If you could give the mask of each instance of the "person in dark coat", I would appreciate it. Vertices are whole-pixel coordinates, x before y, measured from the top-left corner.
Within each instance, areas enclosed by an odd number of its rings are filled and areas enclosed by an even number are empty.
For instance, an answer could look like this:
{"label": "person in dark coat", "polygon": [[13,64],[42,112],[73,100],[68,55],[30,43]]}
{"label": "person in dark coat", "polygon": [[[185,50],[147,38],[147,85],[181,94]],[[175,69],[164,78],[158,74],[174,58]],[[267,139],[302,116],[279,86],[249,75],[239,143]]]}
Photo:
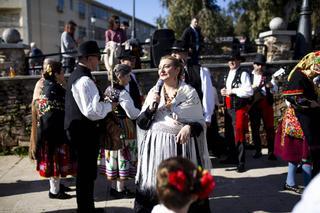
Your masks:
{"label": "person in dark coat", "polygon": [[195,18],[192,18],[190,26],[185,29],[182,35],[181,39],[185,44],[188,50],[189,55],[193,64],[196,65],[199,63],[199,55],[201,47],[201,43],[203,39],[200,28],[198,25],[198,19],[194,17]]}
{"label": "person in dark coat", "polygon": [[[99,62],[100,53],[98,45],[95,41],[88,41],[81,44],[78,49],[79,57],[79,62],[74,70],[69,77],[67,86],[65,106],[65,128],[75,149],[78,166],[77,171],[76,188],[78,212],[83,212],[88,213],[95,212],[99,212],[94,206],[94,201],[93,197],[94,193],[94,181],[97,175],[97,160],[99,148],[99,136],[100,132],[103,128],[100,121],[105,118],[108,113],[112,111],[112,104],[109,102],[104,102],[102,96],[97,87],[90,71],[95,70]],[[103,213],[103,208],[99,210]]]}

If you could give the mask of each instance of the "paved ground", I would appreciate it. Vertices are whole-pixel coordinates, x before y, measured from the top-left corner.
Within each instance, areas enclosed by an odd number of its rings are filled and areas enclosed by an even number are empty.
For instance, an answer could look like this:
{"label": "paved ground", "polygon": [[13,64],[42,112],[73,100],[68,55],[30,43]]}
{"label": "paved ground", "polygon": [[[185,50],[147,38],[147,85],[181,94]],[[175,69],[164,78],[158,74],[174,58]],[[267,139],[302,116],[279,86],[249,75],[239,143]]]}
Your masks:
{"label": "paved ground", "polygon": [[[290,212],[295,204],[300,199],[299,195],[282,190],[286,174],[286,164],[280,160],[273,162],[267,160],[265,156],[257,160],[252,159],[252,152],[247,151],[247,171],[241,174],[231,171],[233,167],[224,167],[218,163],[216,159],[212,159],[214,168],[212,171],[216,179],[217,185],[213,195],[210,199],[211,210],[215,213],[231,213],[235,212],[239,213],[252,212]],[[28,213],[39,212],[53,212],[68,213],[75,212],[76,206],[75,191],[70,193],[75,197],[66,201],[48,199],[48,192],[49,184],[48,180],[40,178],[34,169],[35,165],[26,157],[12,156],[2,156],[0,159],[0,212],[24,212]],[[105,212],[118,213],[132,212],[133,203],[133,199],[110,200],[107,182],[103,176],[99,176],[95,188],[95,196],[96,206],[105,208]],[[67,178],[64,183],[74,189],[74,178]],[[301,174],[298,174],[298,184],[302,184]]]}

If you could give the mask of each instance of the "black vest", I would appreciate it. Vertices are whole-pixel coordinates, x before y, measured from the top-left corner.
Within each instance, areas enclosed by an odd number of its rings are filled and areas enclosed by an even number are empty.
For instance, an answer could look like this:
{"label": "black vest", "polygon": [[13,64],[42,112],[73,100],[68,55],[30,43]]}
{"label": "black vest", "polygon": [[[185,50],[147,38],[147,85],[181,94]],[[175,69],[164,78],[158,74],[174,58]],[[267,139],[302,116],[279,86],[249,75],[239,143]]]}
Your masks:
{"label": "black vest", "polygon": [[131,76],[131,79],[129,83],[129,93],[131,97],[133,100],[134,104],[137,109],[141,110],[142,105],[141,100],[140,94],[139,92],[139,88],[137,83]]}
{"label": "black vest", "polygon": [[[249,98],[243,98],[239,97],[234,94],[233,94],[230,96],[231,100],[231,108],[235,109],[239,109],[249,104]],[[243,72],[247,72],[248,71],[240,67],[236,70],[236,73],[231,85],[231,88],[239,88],[241,85],[241,76]],[[226,84],[227,74],[225,77],[225,86]]]}
{"label": "black vest", "polygon": [[93,78],[89,69],[80,65],[77,65],[76,69],[72,72],[68,80],[66,92],[65,105],[65,115],[64,128],[67,129],[69,128],[72,122],[73,121],[77,120],[78,121],[83,121],[84,124],[89,125],[96,125],[97,123],[96,121],[92,121],[90,120],[82,114],[78,106],[77,105],[75,100],[72,94],[71,87],[72,89],[72,84],[82,77],[86,76],[93,80]]}
{"label": "black vest", "polygon": [[200,67],[200,65],[192,65],[188,64],[187,69],[185,69],[185,82],[190,85],[196,90],[201,101],[202,103],[203,94],[201,84]]}

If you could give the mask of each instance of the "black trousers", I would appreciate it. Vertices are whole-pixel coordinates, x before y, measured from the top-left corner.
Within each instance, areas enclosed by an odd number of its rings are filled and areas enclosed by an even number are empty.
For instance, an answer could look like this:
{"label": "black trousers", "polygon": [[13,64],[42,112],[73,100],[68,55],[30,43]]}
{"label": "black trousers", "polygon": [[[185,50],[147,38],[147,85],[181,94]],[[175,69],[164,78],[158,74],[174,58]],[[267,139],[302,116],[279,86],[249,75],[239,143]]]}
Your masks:
{"label": "black trousers", "polygon": [[[273,153],[274,151],[274,141],[275,135],[273,114],[273,110],[271,110],[272,114],[267,113],[267,111],[260,107],[257,103],[251,107],[249,111],[249,115],[251,131],[252,139],[254,143],[256,152],[261,152],[261,141],[260,132],[261,120],[263,121],[264,127],[266,134],[267,143],[268,149],[268,153]],[[273,107],[271,106],[266,106],[269,107]]]}
{"label": "black trousers", "polygon": [[306,140],[310,148],[310,152],[313,165],[313,169],[312,174],[313,177],[317,175],[320,171],[320,131],[318,126],[320,118],[320,109],[316,108],[314,109],[306,110],[305,112],[301,111],[295,110],[296,115],[301,125],[301,127],[306,138]]}
{"label": "black trousers", "polygon": [[207,140],[208,150],[215,154],[213,155],[219,156],[225,152],[224,145],[223,147],[224,141],[225,140],[219,133],[219,129],[217,121],[217,118],[216,114],[218,113],[217,111],[217,109],[213,115],[212,114],[211,121],[211,125],[207,127]]}
{"label": "black trousers", "polygon": [[88,213],[94,212],[94,182],[97,176],[97,160],[99,148],[98,133],[96,128],[92,127],[84,126],[78,123],[79,124],[72,124],[68,130],[69,135],[74,148],[77,161],[76,193],[78,210],[79,213],[85,212]]}
{"label": "black trousers", "polygon": [[235,143],[235,133],[234,129],[236,124],[236,114],[234,109],[226,109],[225,112],[225,137],[227,149],[228,158],[231,158],[237,160],[239,164],[244,164],[245,162],[245,149],[244,145],[245,141],[237,141],[237,143]]}

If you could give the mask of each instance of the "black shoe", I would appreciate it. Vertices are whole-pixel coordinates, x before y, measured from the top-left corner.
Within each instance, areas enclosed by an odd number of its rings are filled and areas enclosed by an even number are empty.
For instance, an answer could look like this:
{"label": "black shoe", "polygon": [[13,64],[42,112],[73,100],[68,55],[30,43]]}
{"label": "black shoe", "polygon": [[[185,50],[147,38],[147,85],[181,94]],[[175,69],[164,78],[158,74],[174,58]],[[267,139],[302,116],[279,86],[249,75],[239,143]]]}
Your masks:
{"label": "black shoe", "polygon": [[121,192],[119,192],[113,188],[111,188],[110,191],[110,196],[111,196],[115,199],[120,199],[124,198],[124,194]]}
{"label": "black shoe", "polygon": [[62,184],[60,184],[60,191],[63,192],[68,192],[72,191],[72,189]]}
{"label": "black shoe", "polygon": [[262,153],[260,152],[255,152],[255,154],[253,156],[254,159],[257,159],[262,157]]}
{"label": "black shoe", "polygon": [[239,164],[237,167],[237,171],[238,173],[242,173],[245,172],[245,168],[244,164]]}
{"label": "black shoe", "polygon": [[49,193],[49,198],[52,199],[61,199],[63,200],[67,199],[71,199],[72,197],[71,195],[67,194],[64,192],[60,191],[58,194],[54,194],[50,192]]}
{"label": "black shoe", "polygon": [[272,152],[268,154],[268,160],[275,161],[277,160],[277,158],[274,154],[274,152],[273,154]]}
{"label": "black shoe", "polygon": [[302,191],[304,191],[297,186],[295,184],[294,186],[290,186],[286,183],[284,186],[284,190],[286,190],[294,192],[300,194],[302,194]]}
{"label": "black shoe", "polygon": [[222,164],[238,164],[238,161],[235,159],[231,157],[227,157],[226,159],[218,161]]}

